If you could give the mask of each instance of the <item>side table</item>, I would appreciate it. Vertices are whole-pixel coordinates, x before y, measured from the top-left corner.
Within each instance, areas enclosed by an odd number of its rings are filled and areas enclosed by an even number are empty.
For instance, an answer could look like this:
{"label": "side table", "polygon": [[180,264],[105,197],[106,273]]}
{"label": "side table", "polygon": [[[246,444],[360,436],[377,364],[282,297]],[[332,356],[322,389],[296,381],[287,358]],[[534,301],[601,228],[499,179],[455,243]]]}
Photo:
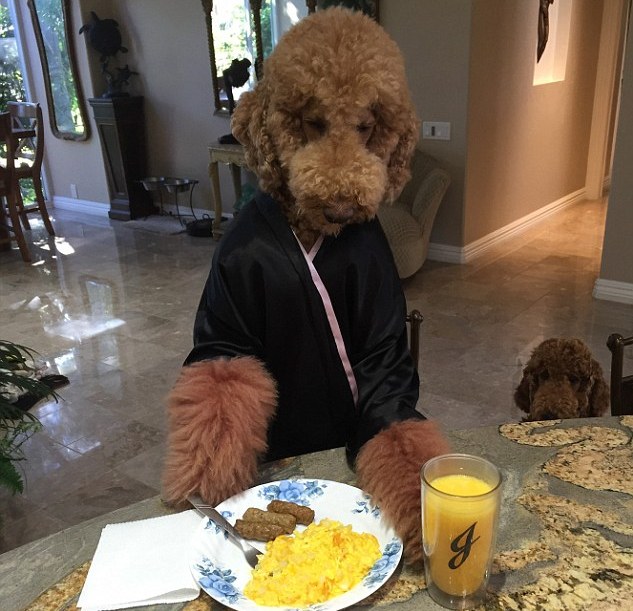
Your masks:
{"label": "side table", "polygon": [[241,197],[241,168],[246,166],[244,150],[241,144],[222,144],[218,143],[209,146],[210,161],[209,166],[209,171],[214,201],[214,217],[212,229],[212,234],[215,239],[219,239],[224,231],[221,229],[222,211],[222,204],[218,164],[223,163],[228,164],[230,168],[236,200]]}

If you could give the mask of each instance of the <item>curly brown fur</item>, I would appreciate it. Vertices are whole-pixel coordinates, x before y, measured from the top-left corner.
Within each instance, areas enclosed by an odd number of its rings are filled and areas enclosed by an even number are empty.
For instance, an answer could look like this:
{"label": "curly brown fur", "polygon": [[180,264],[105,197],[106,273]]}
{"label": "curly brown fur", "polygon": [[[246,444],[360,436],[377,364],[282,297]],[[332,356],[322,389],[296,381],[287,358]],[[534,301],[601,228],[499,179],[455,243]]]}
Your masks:
{"label": "curly brown fur", "polygon": [[264,76],[255,89],[242,95],[232,118],[233,133],[244,146],[247,162],[258,177],[261,188],[280,201],[291,224],[304,245],[309,247],[319,234],[336,235],[344,225],[373,219],[380,202],[394,200],[410,177],[409,164],[418,136],[419,123],[410,98],[402,56],[397,46],[377,23],[361,13],[337,7],[317,12],[301,21],[284,36],[264,65]]}
{"label": "curly brown fur", "polygon": [[221,359],[196,363],[184,368],[168,399],[169,434],[168,449],[163,476],[163,499],[176,505],[182,505],[189,495],[197,493],[212,506],[253,484],[257,472],[258,457],[267,450],[267,428],[275,409],[277,396],[274,382],[260,361],[251,357]]}
{"label": "curly brown fur", "polygon": [[449,444],[433,422],[413,420],[394,424],[366,443],[359,454],[356,463],[359,486],[372,496],[373,501],[380,506],[382,513],[394,526],[404,544],[404,555],[407,563],[415,565],[422,562],[421,517],[421,497],[420,470],[423,464],[432,457],[450,452]]}
{"label": "curly brown fur", "polygon": [[593,357],[587,345],[581,339],[549,338],[536,347],[523,371],[523,377],[515,391],[514,396],[516,405],[529,414],[526,420],[544,420],[600,416],[609,409],[609,387],[605,380],[601,366]]}

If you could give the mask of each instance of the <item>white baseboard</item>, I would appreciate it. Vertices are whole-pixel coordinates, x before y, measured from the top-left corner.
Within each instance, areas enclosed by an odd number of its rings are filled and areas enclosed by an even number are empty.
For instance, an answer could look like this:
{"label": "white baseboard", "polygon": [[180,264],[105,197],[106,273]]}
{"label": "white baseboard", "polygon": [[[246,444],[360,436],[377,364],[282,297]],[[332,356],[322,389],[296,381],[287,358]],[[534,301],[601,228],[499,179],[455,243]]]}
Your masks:
{"label": "white baseboard", "polygon": [[593,295],[597,299],[629,304],[633,304],[633,284],[602,279],[599,278],[594,284]]}
{"label": "white baseboard", "polygon": [[108,218],[109,204],[87,200],[58,196],[53,196],[53,207],[59,209],[79,212]]}
{"label": "white baseboard", "polygon": [[448,263],[461,264],[466,262],[463,255],[463,248],[430,242],[427,257],[430,260]]}
{"label": "white baseboard", "polygon": [[[52,203],[54,208],[79,212],[107,218],[110,206],[104,203],[59,196],[55,196]],[[179,212],[183,216],[191,216],[191,208],[187,205],[178,204],[178,211],[174,204],[163,204],[163,211],[175,215]],[[193,207],[193,211],[198,220],[207,216],[213,217],[213,211],[206,209],[201,209]],[[229,218],[233,217],[233,213],[223,212],[223,216]]]}
{"label": "white baseboard", "polygon": [[583,188],[549,204],[497,230],[463,247],[452,246],[430,243],[427,258],[431,260],[450,263],[467,263],[480,256],[503,241],[519,234],[538,224],[553,214],[586,198],[586,192]]}

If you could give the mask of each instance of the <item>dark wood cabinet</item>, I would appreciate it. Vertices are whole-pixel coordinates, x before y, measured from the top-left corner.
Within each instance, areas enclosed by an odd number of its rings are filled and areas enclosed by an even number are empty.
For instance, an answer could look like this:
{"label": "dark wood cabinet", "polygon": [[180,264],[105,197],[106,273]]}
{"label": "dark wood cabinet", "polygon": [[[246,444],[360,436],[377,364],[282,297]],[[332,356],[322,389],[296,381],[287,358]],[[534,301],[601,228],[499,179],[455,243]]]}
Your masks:
{"label": "dark wood cabinet", "polygon": [[105,164],[110,196],[110,204],[109,217],[118,220],[128,220],[149,215],[157,212],[150,194],[139,181],[146,177],[146,138],[143,96],[121,96],[109,98],[93,98],[89,100],[93,111]]}

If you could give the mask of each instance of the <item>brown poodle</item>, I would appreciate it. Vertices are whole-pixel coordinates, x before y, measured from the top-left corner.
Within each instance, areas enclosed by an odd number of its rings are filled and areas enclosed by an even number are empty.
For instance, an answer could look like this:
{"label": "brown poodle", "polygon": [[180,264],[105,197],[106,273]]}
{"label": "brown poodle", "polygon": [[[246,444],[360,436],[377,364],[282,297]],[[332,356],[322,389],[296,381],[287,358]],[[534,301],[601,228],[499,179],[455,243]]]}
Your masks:
{"label": "brown poodle", "polygon": [[515,404],[530,415],[525,419],[531,421],[601,416],[609,409],[609,388],[604,378],[601,366],[593,357],[587,345],[581,339],[549,338],[536,347],[523,371],[523,377],[514,394]]}
{"label": "brown poodle", "polygon": [[164,478],[164,497],[177,505],[196,492],[213,505],[255,483],[259,462],[346,445],[349,460],[357,470],[358,484],[374,498],[405,541],[405,556],[411,563],[421,560],[419,469],[427,459],[450,450],[438,428],[415,410],[420,384],[406,343],[406,302],[387,240],[375,216],[379,203],[395,199],[410,176],[409,163],[417,140],[419,124],[410,98],[402,57],[396,45],[376,22],[361,13],[333,7],[303,19],[283,37],[264,65],[264,76],[254,90],[241,96],[232,120],[233,133],[244,146],[247,162],[258,178],[261,191],[240,212],[218,244],[196,318],[193,347],[169,400],[169,436]]}
{"label": "brown poodle", "polygon": [[402,58],[397,46],[376,23],[363,15],[341,9],[331,9],[312,16],[287,33],[275,52],[266,60],[265,77],[254,91],[242,96],[232,121],[232,129],[238,140],[244,144],[248,166],[256,171],[261,188],[282,204],[284,213],[306,249],[310,249],[320,234],[337,235],[343,226],[373,219],[380,202],[394,200],[410,177],[409,163],[418,137],[419,124],[408,91]]}

